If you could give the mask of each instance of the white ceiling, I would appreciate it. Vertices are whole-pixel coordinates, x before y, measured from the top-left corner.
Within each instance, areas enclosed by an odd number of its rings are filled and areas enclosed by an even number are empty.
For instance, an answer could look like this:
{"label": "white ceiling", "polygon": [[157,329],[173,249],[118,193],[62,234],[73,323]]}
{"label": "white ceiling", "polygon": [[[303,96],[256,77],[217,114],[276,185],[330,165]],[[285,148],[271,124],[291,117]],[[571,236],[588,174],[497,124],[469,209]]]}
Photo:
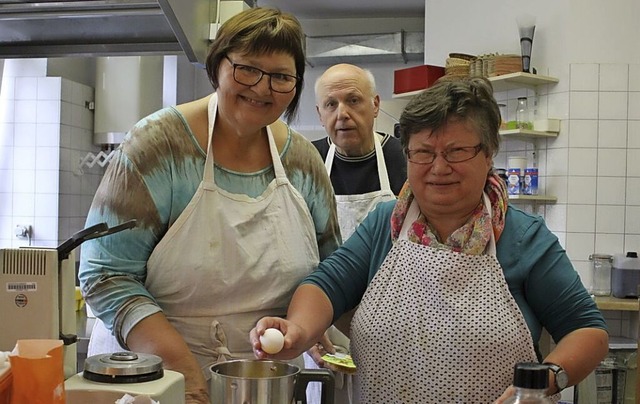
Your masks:
{"label": "white ceiling", "polygon": [[424,17],[425,9],[425,0],[254,0],[258,6],[267,6],[276,7],[284,11],[290,12],[300,19],[350,18],[374,18],[378,17],[382,18],[405,17]]}

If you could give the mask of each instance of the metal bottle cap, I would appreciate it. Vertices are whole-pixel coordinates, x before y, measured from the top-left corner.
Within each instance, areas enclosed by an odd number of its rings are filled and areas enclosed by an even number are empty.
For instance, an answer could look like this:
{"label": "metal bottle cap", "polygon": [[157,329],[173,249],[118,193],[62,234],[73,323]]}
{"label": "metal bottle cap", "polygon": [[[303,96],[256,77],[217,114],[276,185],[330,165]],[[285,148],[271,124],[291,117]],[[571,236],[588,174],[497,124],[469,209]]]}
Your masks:
{"label": "metal bottle cap", "polygon": [[602,260],[613,261],[613,256],[608,254],[596,253],[589,255],[589,259],[590,261],[597,260]]}

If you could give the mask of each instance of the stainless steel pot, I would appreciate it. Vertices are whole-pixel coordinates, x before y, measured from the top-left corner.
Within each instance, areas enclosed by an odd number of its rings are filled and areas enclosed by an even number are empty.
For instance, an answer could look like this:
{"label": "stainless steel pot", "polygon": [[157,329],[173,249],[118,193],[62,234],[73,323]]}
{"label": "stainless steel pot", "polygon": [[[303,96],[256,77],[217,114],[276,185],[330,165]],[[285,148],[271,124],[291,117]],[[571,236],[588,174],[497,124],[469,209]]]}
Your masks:
{"label": "stainless steel pot", "polygon": [[287,404],[301,401],[306,403],[306,388],[309,382],[322,382],[322,387],[321,403],[326,404],[334,404],[334,377],[331,371],[327,369],[308,369],[302,370],[297,366],[284,362],[265,360],[234,360],[217,364],[210,367],[212,375],[210,385],[211,403],[238,404]]}

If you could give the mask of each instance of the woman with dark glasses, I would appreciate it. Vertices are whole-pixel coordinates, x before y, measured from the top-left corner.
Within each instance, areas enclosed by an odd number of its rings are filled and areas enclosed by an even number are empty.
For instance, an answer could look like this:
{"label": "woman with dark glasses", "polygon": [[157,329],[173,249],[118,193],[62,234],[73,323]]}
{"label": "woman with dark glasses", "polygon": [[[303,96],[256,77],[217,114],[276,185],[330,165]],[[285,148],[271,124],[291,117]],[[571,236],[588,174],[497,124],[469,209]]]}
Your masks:
{"label": "woman with dark glasses", "polygon": [[279,118],[283,115],[290,121],[297,111],[305,70],[304,35],[298,21],[292,15],[268,8],[252,8],[233,16],[222,25],[207,57],[206,70],[216,93],[199,100],[159,111],[143,119],[132,129],[112,160],[93,202],[87,225],[102,222],[114,224],[136,218],[138,228],[83,244],[80,277],[86,300],[100,320],[92,335],[89,354],[129,350],[159,355],[167,368],[182,372],[186,376],[187,403],[209,404],[206,379],[211,364],[226,360],[253,356],[247,333],[262,315],[284,316],[294,289],[340,242],[334,194],[322,160],[313,145]]}

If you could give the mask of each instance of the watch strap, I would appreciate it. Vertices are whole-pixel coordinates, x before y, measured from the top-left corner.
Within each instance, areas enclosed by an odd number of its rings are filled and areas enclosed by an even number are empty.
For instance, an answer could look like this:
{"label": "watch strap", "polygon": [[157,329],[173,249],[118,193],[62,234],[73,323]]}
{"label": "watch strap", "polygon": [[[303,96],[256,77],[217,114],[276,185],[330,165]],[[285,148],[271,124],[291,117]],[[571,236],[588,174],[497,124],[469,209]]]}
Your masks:
{"label": "watch strap", "polygon": [[[564,369],[560,366],[554,363],[550,362],[544,362],[543,364],[549,367],[549,368],[554,374],[554,383],[558,393],[565,389],[567,387],[567,383],[566,383],[568,378]],[[564,382],[558,383],[558,374],[562,374]]]}

